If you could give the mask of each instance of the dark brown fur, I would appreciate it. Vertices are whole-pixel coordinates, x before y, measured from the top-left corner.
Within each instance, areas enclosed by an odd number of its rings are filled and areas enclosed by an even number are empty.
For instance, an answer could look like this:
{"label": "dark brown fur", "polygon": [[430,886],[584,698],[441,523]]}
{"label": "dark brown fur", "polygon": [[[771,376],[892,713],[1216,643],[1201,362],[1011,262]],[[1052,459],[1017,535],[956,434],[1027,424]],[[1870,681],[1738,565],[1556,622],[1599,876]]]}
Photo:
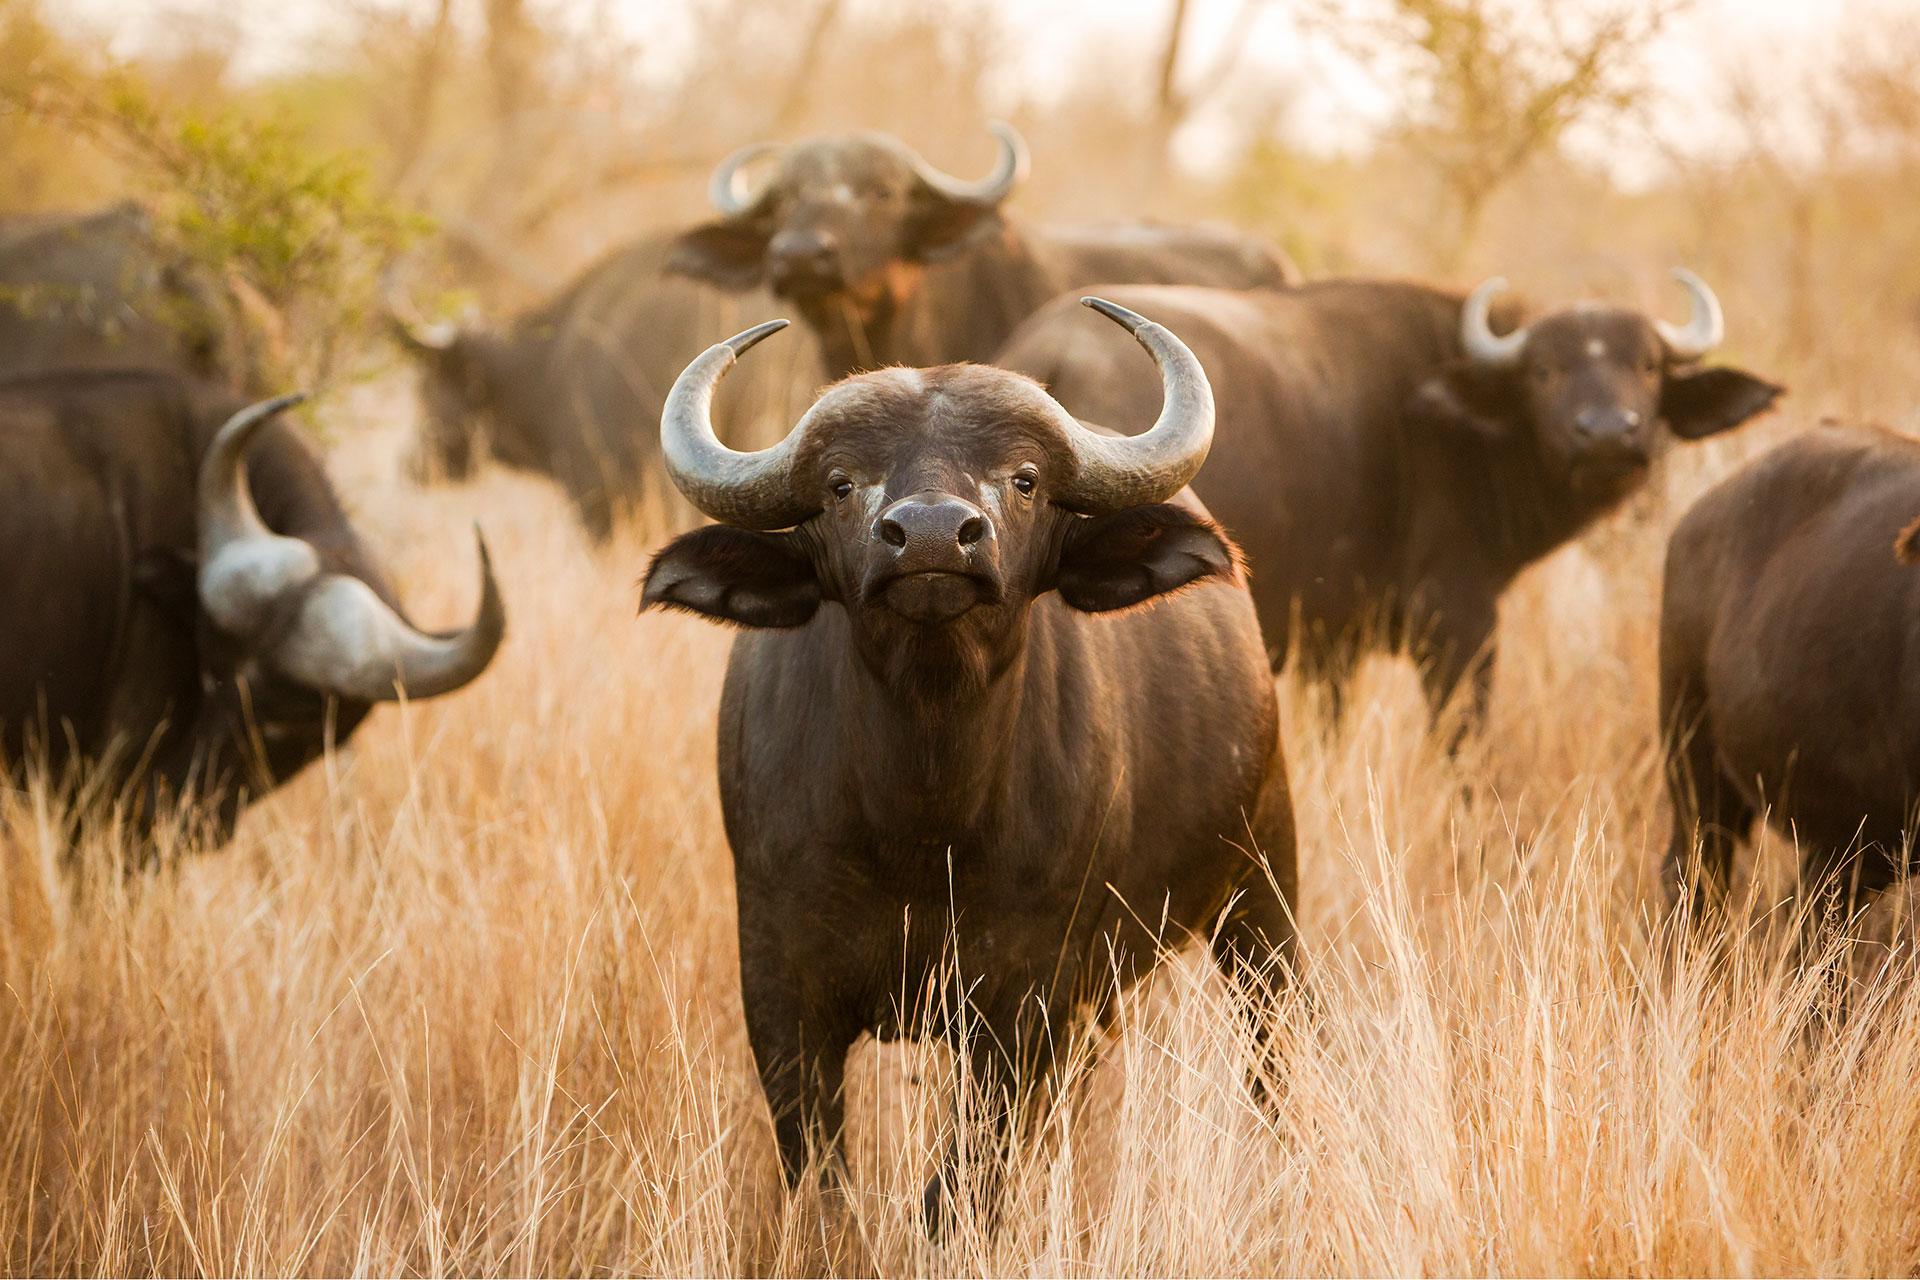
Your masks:
{"label": "dark brown fur", "polygon": [[147,368],[246,387],[256,383],[258,371],[245,333],[219,285],[206,272],[163,244],[144,208],[128,202],[90,213],[31,214],[0,218],[0,378],[77,369]]}
{"label": "dark brown fur", "polygon": [[[1161,947],[1209,937],[1220,966],[1256,994],[1278,977],[1293,944],[1294,837],[1272,682],[1236,553],[1191,497],[1092,518],[1071,514],[1046,498],[1065,461],[1054,427],[1033,412],[1037,391],[1002,371],[963,366],[870,375],[833,388],[793,475],[824,509],[791,532],[768,534],[712,526],[675,541],[649,571],[645,601],[752,626],[735,640],[720,709],[719,786],[736,869],[743,993],[748,1028],[789,1178],[806,1162],[810,1137],[838,1135],[845,1054],[861,1035],[943,1035],[966,1053],[989,1090],[1021,1092],[1046,1076],[1054,1047],[1082,1005],[1098,1007],[1153,965]],[[905,505],[927,521],[974,512],[991,526],[973,543],[913,535],[894,547],[876,529]],[[956,990],[967,993],[972,1019],[939,1016]],[[928,1205],[938,1222],[943,1182],[936,1179]],[[950,958],[954,988],[935,989]]]}
{"label": "dark brown fur", "polygon": [[[465,324],[445,349],[409,348],[419,367],[423,420],[412,463],[422,478],[464,478],[484,455],[506,466],[550,477],[565,491],[592,537],[604,539],[621,508],[645,496],[654,482],[665,488],[659,464],[657,425],[667,392],[681,369],[719,335],[773,314],[771,299],[755,293],[736,301],[662,271],[672,241],[657,236],[630,242],[594,263],[554,297],[497,328],[478,322]],[[785,400],[771,385],[786,366],[768,359],[723,387],[721,419],[739,424],[748,417],[739,407],[758,399]],[[802,349],[788,357],[810,371],[816,360],[811,350]]]}
{"label": "dark brown fur", "polygon": [[[1297,649],[1310,670],[1339,686],[1365,638],[1412,646],[1436,711],[1463,681],[1470,682],[1476,709],[1485,700],[1498,598],[1519,571],[1572,538],[1632,492],[1671,436],[1696,437],[1727,429],[1769,405],[1780,389],[1734,370],[1671,367],[1648,320],[1636,313],[1594,307],[1562,312],[1534,322],[1522,368],[1496,372],[1464,360],[1459,340],[1460,296],[1397,281],[1320,281],[1281,293],[1142,286],[1102,291],[1116,302],[1153,316],[1183,336],[1211,373],[1220,408],[1213,454],[1194,487],[1251,559],[1253,594],[1276,664]],[[1113,333],[1063,297],[1021,327],[999,362],[1038,377],[1075,414],[1102,421],[1143,420],[1157,402],[1158,388]],[[1591,438],[1573,427],[1582,412],[1598,430]],[[1519,318],[1511,309],[1495,326],[1510,330]]]}
{"label": "dark brown fur", "polygon": [[[1025,230],[996,205],[949,199],[920,181],[902,144],[883,134],[807,140],[784,149],[776,172],[746,212],[693,228],[682,235],[672,268],[730,289],[765,284],[797,309],[820,341],[829,377],[890,365],[926,366],[958,361],[989,361],[1020,322],[1061,290],[1104,281],[1187,283],[1239,288],[1279,287],[1297,281],[1297,272],[1277,248],[1256,237],[1217,229],[1144,224]],[[812,263],[803,270],[792,265],[801,253]]]}
{"label": "dark brown fur", "polygon": [[1696,906],[1725,888],[1735,846],[1762,815],[1799,843],[1805,881],[1816,886],[1837,877],[1862,896],[1885,888],[1907,869],[1920,776],[1920,580],[1910,562],[1920,500],[1920,444],[1882,429],[1824,426],[1767,453],[1703,495],[1674,531],[1667,555],[1660,638],[1660,706],[1676,818],[1664,871],[1673,898],[1685,892],[1687,864],[1698,840],[1704,883],[1696,886]]}
{"label": "dark brown fur", "polygon": [[[329,738],[343,742],[370,709],[366,704],[333,702],[260,668],[204,620],[195,587],[195,485],[200,459],[217,428],[242,404],[229,392],[160,373],[90,372],[0,381],[0,543],[9,549],[0,596],[0,767],[17,767],[36,757],[57,768],[79,761],[109,762],[108,792],[133,787],[127,798],[138,822],[153,821],[169,798],[197,792],[217,836],[229,834],[247,792],[257,795],[320,756]],[[350,526],[319,461],[291,426],[270,422],[248,452],[248,475],[255,502],[271,529],[304,538],[320,551],[326,568],[361,578],[392,604],[391,592]]]}

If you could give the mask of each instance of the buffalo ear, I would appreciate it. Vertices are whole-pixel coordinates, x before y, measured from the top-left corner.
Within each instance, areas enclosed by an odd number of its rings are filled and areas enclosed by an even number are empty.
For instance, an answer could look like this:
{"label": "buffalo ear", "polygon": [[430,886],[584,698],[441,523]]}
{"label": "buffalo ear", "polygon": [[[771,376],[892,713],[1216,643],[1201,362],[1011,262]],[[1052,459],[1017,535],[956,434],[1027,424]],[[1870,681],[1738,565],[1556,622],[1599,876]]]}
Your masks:
{"label": "buffalo ear", "polygon": [[1179,505],[1161,504],[1129,508],[1109,515],[1076,520],[1068,533],[1053,582],[1065,603],[1079,611],[1094,613],[1126,609],[1211,578],[1238,579],[1241,567],[1239,550],[1214,522]]}
{"label": "buffalo ear", "polygon": [[747,627],[782,628],[800,626],[812,618],[823,598],[812,564],[789,533],[762,533],[725,526],[709,526],[676,538],[655,556],[644,579],[641,609],[659,607],[677,609]]}
{"label": "buffalo ear", "polygon": [[665,266],[667,272],[700,280],[726,290],[743,291],[754,287],[761,281],[771,230],[762,220],[750,218],[727,218],[700,224],[675,238]]}
{"label": "buffalo ear", "polygon": [[1515,371],[1491,368],[1470,361],[1451,365],[1422,382],[1410,396],[1404,413],[1409,422],[1420,426],[1467,433],[1486,441],[1506,440],[1514,434],[1515,407],[1518,399]]}
{"label": "buffalo ear", "polygon": [[1005,225],[997,205],[974,200],[958,199],[928,190],[918,196],[915,213],[906,231],[906,242],[909,252],[919,262],[936,262],[959,256],[999,234]]}
{"label": "buffalo ear", "polygon": [[1663,387],[1660,412],[1675,434],[1684,439],[1698,439],[1728,430],[1769,409],[1785,389],[1738,369],[1717,367],[1693,373],[1667,376]]}

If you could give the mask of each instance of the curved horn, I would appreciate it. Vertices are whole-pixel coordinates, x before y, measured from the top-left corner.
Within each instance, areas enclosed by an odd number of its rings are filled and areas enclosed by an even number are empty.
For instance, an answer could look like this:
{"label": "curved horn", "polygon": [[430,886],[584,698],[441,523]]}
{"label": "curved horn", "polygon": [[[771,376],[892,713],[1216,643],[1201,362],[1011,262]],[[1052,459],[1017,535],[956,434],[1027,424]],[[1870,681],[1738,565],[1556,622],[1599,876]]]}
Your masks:
{"label": "curved horn", "polygon": [[1166,501],[1192,480],[1209,454],[1214,428],[1216,407],[1206,372],[1189,348],[1171,331],[1126,308],[1098,298],[1084,296],[1082,303],[1126,328],[1153,357],[1161,372],[1164,405],[1156,423],[1144,435],[1114,438],[1089,431],[1062,411],[1076,465],[1074,477],[1058,499],[1061,505],[1092,515],[1138,505]]}
{"label": "curved horn", "polygon": [[1504,336],[1495,335],[1490,327],[1489,316],[1492,300],[1509,287],[1505,277],[1494,277],[1485,281],[1475,288],[1462,305],[1460,339],[1466,354],[1476,362],[1496,367],[1511,367],[1517,363],[1527,340],[1528,330],[1523,326]]}
{"label": "curved horn", "polygon": [[1000,157],[994,172],[984,179],[974,182],[964,182],[934,168],[916,153],[910,153],[919,178],[938,193],[950,199],[992,205],[1000,203],[1027,177],[1030,162],[1028,150],[1020,134],[1005,122],[995,121],[988,125],[1000,144]]}
{"label": "curved horn", "polygon": [[343,574],[325,574],[303,598],[297,617],[281,643],[268,656],[275,669],[309,687],[359,702],[432,697],[456,690],[473,680],[489,665],[505,634],[505,610],[484,536],[475,528],[481,575],[481,597],[475,620],[465,629],[448,634],[425,633],[413,626],[361,579]]}
{"label": "curved horn", "polygon": [[743,352],[790,323],[783,319],[766,322],[710,347],[682,371],[665,401],[660,424],[662,450],[668,473],[681,493],[700,510],[720,522],[753,529],[789,528],[815,513],[818,507],[798,500],[791,490],[788,473],[798,428],[779,444],[752,453],[733,450],[717,439],[711,420],[711,407],[716,385]]}
{"label": "curved horn", "polygon": [[243,458],[261,426],[305,398],[303,392],[260,402],[235,413],[217,432],[201,462],[196,494],[199,556],[198,588],[203,607],[221,629],[237,635],[251,634],[283,594],[319,574],[319,557],[303,540],[273,533],[262,520],[252,499]]}
{"label": "curved horn", "polygon": [[733,152],[716,167],[709,184],[709,200],[723,216],[732,217],[740,215],[752,206],[754,199],[745,189],[743,170],[748,164],[766,154],[779,149],[775,144],[761,142],[748,145]]}
{"label": "curved horn", "polygon": [[458,339],[459,331],[456,325],[448,321],[430,322],[425,320],[390,279],[383,279],[381,293],[383,308],[390,333],[400,345],[417,353],[431,354],[449,351]]}
{"label": "curved horn", "polygon": [[450,636],[429,635],[412,627],[365,582],[345,574],[323,573],[319,553],[305,540],[271,532],[252,500],[243,459],[263,424],[306,397],[292,394],[251,406],[233,415],[216,434],[202,462],[197,490],[200,562],[198,589],[203,608],[223,631],[245,638],[256,637],[291,593],[302,592],[297,616],[265,656],[282,673],[318,690],[366,702],[395,698],[396,683],[411,696],[428,697],[460,687],[486,667],[505,633],[504,608],[483,539],[479,545],[482,574],[482,599],[474,625]]}
{"label": "curved horn", "polygon": [[1685,268],[1675,268],[1671,274],[1689,293],[1692,313],[1685,328],[1657,319],[1654,325],[1675,360],[1684,361],[1699,359],[1724,340],[1725,326],[1723,310],[1716,296],[1701,278]]}

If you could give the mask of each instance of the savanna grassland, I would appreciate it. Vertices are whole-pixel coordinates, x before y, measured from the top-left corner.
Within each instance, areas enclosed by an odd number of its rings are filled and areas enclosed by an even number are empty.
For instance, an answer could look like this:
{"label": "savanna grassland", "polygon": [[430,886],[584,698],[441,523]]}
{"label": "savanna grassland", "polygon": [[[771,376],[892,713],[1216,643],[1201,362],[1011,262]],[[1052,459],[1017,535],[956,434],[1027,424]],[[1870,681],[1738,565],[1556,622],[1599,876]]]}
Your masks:
{"label": "savanna grassland", "polygon": [[[1667,831],[1653,720],[1656,583],[1665,499],[1643,504],[1529,574],[1504,607],[1500,674],[1489,731],[1455,760],[1439,747],[1406,662],[1370,662],[1340,724],[1313,687],[1280,681],[1301,829],[1305,1000],[1275,1010],[1287,1057],[1282,1115],[1266,1118],[1241,1083],[1253,1056],[1210,965],[1181,957],[1133,996],[1097,1067],[1022,1150],[996,1231],[975,1216],[938,1247],[920,1229],[918,1193],[954,1117],[952,1067],[941,1053],[889,1046],[855,1051],[849,1192],[784,1196],[738,1007],[730,869],[713,786],[713,712],[729,637],[697,622],[633,612],[649,539],[643,519],[602,551],[585,544],[555,493],[494,470],[472,485],[424,489],[394,477],[410,397],[391,381],[341,399],[335,417],[392,424],[335,450],[334,470],[423,620],[453,620],[472,605],[470,518],[484,519],[512,608],[512,636],[489,677],[456,697],[382,712],[345,750],[250,812],[231,848],[123,878],[114,830],[96,823],[68,849],[55,786],[8,794],[3,815],[5,1004],[0,1006],[0,1254],[9,1270],[40,1272],[720,1272],[1051,1273],[1901,1271],[1920,1252],[1920,982],[1893,903],[1832,966],[1799,972],[1778,963],[1786,853],[1772,840],[1748,886],[1745,933],[1712,953],[1682,947],[1652,907],[1650,869]],[[1798,420],[1797,412],[1736,441],[1672,460],[1662,489],[1676,501]]]}
{"label": "savanna grassland", "polygon": [[[1760,450],[1831,415],[1920,431],[1920,77],[1920,43],[1862,38],[1828,146],[1806,153],[1755,113],[1737,155],[1710,164],[1676,156],[1662,182],[1623,191],[1545,136],[1453,233],[1436,231],[1449,187],[1431,111],[1359,157],[1255,143],[1219,182],[1165,182],[1176,119],[1124,117],[1097,76],[1020,115],[1037,161],[1018,213],[1228,218],[1281,239],[1312,273],[1422,274],[1463,287],[1498,270],[1541,304],[1598,296],[1679,318],[1666,268],[1683,261],[1710,279],[1728,307],[1727,359],[1791,386],[1780,413],[1665,459],[1643,497],[1525,575],[1503,601],[1491,722],[1449,757],[1404,658],[1369,659],[1337,722],[1323,693],[1287,672],[1278,683],[1300,834],[1302,962],[1296,996],[1270,1012],[1284,1053],[1278,1114],[1262,1112],[1243,1083],[1255,1053],[1210,964],[1181,954],[1130,996],[1091,1068],[1020,1148],[996,1222],[971,1209],[938,1245],[921,1230],[920,1191],[953,1127],[975,1121],[944,1052],[863,1044],[853,1058],[846,1190],[784,1193],[740,1014],[731,869],[714,786],[714,714],[730,636],[692,619],[636,614],[638,578],[671,517],[646,508],[596,548],[552,487],[490,467],[469,483],[421,486],[401,466],[417,412],[410,382],[363,322],[348,337],[377,376],[337,381],[313,421],[350,510],[423,625],[452,625],[474,606],[473,522],[483,523],[510,608],[509,637],[486,677],[445,700],[381,708],[346,747],[248,811],[231,846],[125,875],[126,838],[108,817],[69,822],[84,779],[0,789],[0,1266],[11,1273],[950,1274],[1911,1273],[1920,1263],[1920,973],[1904,890],[1796,967],[1791,840],[1773,834],[1742,857],[1733,916],[1690,946],[1656,901],[1654,865],[1669,836],[1653,687],[1664,534],[1696,494]],[[711,161],[750,138],[886,123],[959,170],[982,151],[994,38],[948,38],[972,5],[827,39],[738,21],[740,6],[713,2],[691,94],[630,92],[617,48],[516,27],[502,59],[432,6],[369,7],[360,40],[281,80],[227,88],[193,48],[145,67],[158,100],[290,111],[329,143],[374,148],[373,189],[439,215],[442,280],[473,284],[481,223],[550,271],[570,270],[639,228],[695,218]],[[23,208],[102,201],[127,189],[122,161],[4,115],[0,143]],[[762,116],[782,55],[808,49],[814,88]],[[43,56],[0,23],[0,73]],[[533,291],[493,275],[475,290],[496,309]],[[671,139],[623,171],[633,138]]]}

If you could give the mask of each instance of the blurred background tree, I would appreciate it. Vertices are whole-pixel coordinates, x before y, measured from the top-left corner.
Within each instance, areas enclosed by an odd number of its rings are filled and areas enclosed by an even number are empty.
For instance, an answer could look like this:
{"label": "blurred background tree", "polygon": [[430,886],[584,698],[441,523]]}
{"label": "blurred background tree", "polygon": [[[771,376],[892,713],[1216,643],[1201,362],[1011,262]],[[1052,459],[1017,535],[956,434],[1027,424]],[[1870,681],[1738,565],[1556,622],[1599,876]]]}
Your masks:
{"label": "blurred background tree", "polygon": [[[323,34],[248,60],[245,16],[206,7],[173,13],[162,37],[104,39],[39,0],[0,0],[0,148],[13,178],[5,202],[15,209],[74,207],[140,193],[280,305],[340,270],[365,283],[373,259],[411,244],[414,267],[471,291],[491,311],[527,302],[618,242],[705,216],[704,180],[713,162],[747,141],[859,128],[890,129],[954,172],[980,172],[993,158],[985,120],[1009,117],[1029,136],[1036,164],[1015,211],[1033,219],[1229,219],[1276,237],[1313,272],[1430,273],[1461,284],[1500,270],[1542,295],[1608,294],[1659,306],[1666,266],[1683,259],[1709,270],[1732,309],[1768,320],[1737,331],[1756,359],[1808,345],[1811,333],[1920,324],[1920,231],[1902,215],[1920,189],[1920,15],[1862,1],[1835,13],[1832,48],[1701,52],[1739,9],[1720,0],[1180,0],[1137,0],[1123,23],[988,0],[693,1],[635,19],[612,0],[313,0],[299,7]],[[1822,343],[1823,377],[1884,379],[1857,345]],[[288,323],[312,363],[338,362],[307,313]],[[130,125],[107,91],[112,83],[138,85],[147,123]],[[1691,40],[1692,83],[1679,83],[1660,51]],[[350,284],[331,293],[356,318],[368,292]],[[67,83],[56,112],[22,87]],[[295,253],[288,239],[324,235],[334,248]],[[238,237],[239,222],[261,218],[276,229]]]}
{"label": "blurred background tree", "polygon": [[12,14],[22,60],[6,64],[7,127],[28,154],[46,151],[43,181],[49,197],[75,177],[71,169],[141,200],[149,209],[164,253],[196,264],[225,294],[228,309],[252,341],[251,362],[267,385],[324,386],[340,374],[343,354],[377,311],[381,269],[428,230],[428,222],[380,194],[359,156],[314,145],[284,112],[207,95],[204,107],[161,95],[136,66],[98,66],[60,46],[31,15]]}
{"label": "blurred background tree", "polygon": [[1600,5],[1516,5],[1505,0],[1389,0],[1383,5],[1322,0],[1311,13],[1316,28],[1343,45],[1406,97],[1402,114],[1385,139],[1432,168],[1447,206],[1433,242],[1436,260],[1446,269],[1457,265],[1479,230],[1489,202],[1532,161],[1553,151],[1569,129],[1598,117],[1622,115],[1647,98],[1646,53],[1675,16],[1690,6],[1692,0],[1628,0]]}

